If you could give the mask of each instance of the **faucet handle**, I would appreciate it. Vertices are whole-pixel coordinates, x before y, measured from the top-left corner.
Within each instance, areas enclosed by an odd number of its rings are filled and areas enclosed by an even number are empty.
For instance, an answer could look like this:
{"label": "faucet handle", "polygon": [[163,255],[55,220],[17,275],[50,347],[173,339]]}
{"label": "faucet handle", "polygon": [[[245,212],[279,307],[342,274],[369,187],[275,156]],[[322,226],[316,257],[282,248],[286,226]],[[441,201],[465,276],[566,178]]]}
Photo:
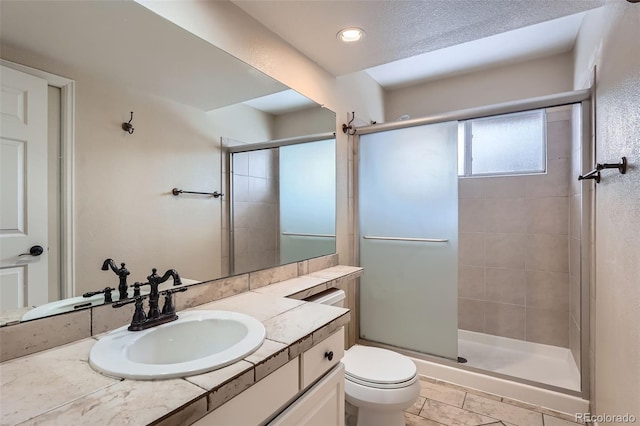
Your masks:
{"label": "faucet handle", "polygon": [[161,293],[165,295],[164,304],[162,310],[163,315],[171,314],[175,314],[175,309],[172,298],[173,293],[182,292],[187,291],[188,287],[183,287],[176,289],[169,289]]}
{"label": "faucet handle", "polygon": [[104,293],[105,297],[104,302],[107,303],[111,303],[112,301],[112,297],[111,292],[116,289],[109,287],[105,287],[103,290],[91,292],[84,293],[82,296],[85,298],[91,297],[95,295]]}
{"label": "faucet handle", "polygon": [[148,285],[150,285],[150,283],[149,282],[145,283],[136,282],[133,284],[134,290],[133,296],[134,298],[141,295],[140,288],[140,287]]}
{"label": "faucet handle", "polygon": [[144,295],[142,296],[138,296],[124,301],[120,301],[112,304],[112,308],[119,308],[128,304],[135,303],[135,310],[133,315],[131,324],[128,328],[128,330],[133,331],[138,331],[142,329],[141,325],[146,321],[147,317],[144,311],[143,301],[148,295]]}

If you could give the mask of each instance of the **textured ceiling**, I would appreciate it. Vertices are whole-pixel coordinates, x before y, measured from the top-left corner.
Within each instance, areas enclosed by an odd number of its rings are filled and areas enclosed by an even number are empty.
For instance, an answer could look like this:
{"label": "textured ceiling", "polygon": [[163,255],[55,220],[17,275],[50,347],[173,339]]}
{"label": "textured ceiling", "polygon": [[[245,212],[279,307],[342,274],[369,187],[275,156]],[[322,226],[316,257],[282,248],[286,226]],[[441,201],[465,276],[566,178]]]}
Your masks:
{"label": "textured ceiling", "polygon": [[[602,6],[606,0],[405,0],[363,1],[359,0],[333,1],[231,0],[238,6],[304,54],[335,75],[342,75],[432,51],[452,46]],[[356,44],[345,44],[338,41],[336,35],[339,29],[356,25],[366,31],[366,39]]]}

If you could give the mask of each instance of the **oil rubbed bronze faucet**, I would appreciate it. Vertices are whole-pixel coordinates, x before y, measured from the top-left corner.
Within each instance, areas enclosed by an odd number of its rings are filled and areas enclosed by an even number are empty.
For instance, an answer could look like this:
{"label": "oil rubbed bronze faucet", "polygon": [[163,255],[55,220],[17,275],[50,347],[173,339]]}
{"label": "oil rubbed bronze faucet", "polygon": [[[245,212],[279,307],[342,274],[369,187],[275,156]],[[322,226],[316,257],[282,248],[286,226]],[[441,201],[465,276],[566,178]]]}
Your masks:
{"label": "oil rubbed bronze faucet", "polygon": [[[135,303],[135,311],[130,325],[127,330],[134,331],[138,331],[146,329],[178,319],[173,303],[172,298],[173,293],[186,291],[188,287],[183,287],[176,289],[171,289],[161,292],[158,289],[159,285],[173,277],[173,285],[176,286],[182,284],[179,274],[173,269],[167,270],[161,278],[157,273],[157,268],[152,268],[152,274],[147,277],[148,283],[134,283],[135,290],[133,298],[125,301],[120,301],[113,304],[113,308],[118,308],[131,303]],[[139,295],[139,287],[150,285],[150,293],[147,295]],[[161,312],[159,308],[159,297],[161,293],[165,296],[164,305]],[[149,310],[145,315],[143,299],[149,298]]]}
{"label": "oil rubbed bronze faucet", "polygon": [[128,288],[127,281],[127,277],[130,273],[125,267],[125,263],[121,263],[121,267],[119,269],[113,259],[108,258],[104,261],[101,269],[105,271],[110,267],[113,272],[119,277],[119,283],[118,287],[119,293],[119,299],[123,300],[128,298],[128,294],[127,290]]}

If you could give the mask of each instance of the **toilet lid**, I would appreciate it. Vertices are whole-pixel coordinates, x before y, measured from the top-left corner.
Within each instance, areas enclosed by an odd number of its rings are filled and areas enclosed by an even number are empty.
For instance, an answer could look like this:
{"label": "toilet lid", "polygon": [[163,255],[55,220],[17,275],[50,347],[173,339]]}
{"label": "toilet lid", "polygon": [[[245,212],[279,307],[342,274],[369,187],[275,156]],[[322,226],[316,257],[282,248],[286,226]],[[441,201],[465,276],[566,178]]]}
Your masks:
{"label": "toilet lid", "polygon": [[375,384],[394,384],[406,382],[411,380],[416,376],[417,370],[415,364],[409,358],[389,350],[372,347],[356,345],[347,350],[344,355],[342,361],[345,366],[345,375],[359,382],[363,382]]}

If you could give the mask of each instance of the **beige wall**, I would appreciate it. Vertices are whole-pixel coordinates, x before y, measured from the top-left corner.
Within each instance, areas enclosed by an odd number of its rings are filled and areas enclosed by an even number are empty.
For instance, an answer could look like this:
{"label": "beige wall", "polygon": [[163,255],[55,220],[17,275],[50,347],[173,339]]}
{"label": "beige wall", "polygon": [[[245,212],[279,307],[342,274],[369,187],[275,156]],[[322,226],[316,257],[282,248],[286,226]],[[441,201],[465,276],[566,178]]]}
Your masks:
{"label": "beige wall", "polygon": [[305,135],[309,135],[334,131],[336,118],[333,112],[324,108],[315,107],[289,113],[278,115],[274,117],[274,124],[273,139],[281,139]]}
{"label": "beige wall", "polygon": [[593,64],[597,66],[596,95],[596,162],[618,162],[621,156],[626,156],[631,167],[625,176],[614,171],[604,171],[602,182],[595,187],[595,279],[591,290],[592,398],[595,413],[619,414],[630,413],[640,419],[640,269],[640,178],[637,165],[640,161],[640,109],[638,104],[640,90],[640,4],[632,4],[622,0],[608,0],[603,11],[589,14],[580,31],[576,46],[575,87],[585,87]]}
{"label": "beige wall", "polygon": [[547,174],[500,177],[459,178],[459,328],[555,346],[569,347],[569,204],[571,137],[571,107],[547,109]]}
{"label": "beige wall", "polygon": [[491,104],[568,91],[572,90],[573,67],[571,53],[566,53],[511,65],[502,66],[449,78],[445,78],[415,86],[388,91],[386,95],[386,121],[394,121],[399,117],[408,113],[414,119],[432,114]]}

